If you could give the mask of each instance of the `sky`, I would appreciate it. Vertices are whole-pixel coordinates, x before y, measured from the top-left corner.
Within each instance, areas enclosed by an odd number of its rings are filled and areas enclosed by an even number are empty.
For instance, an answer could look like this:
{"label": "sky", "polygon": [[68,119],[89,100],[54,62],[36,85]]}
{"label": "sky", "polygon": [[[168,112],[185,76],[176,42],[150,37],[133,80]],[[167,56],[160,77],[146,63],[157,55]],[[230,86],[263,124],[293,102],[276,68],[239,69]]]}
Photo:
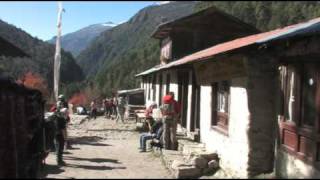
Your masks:
{"label": "sky", "polygon": [[[65,11],[62,16],[62,35],[79,30],[80,29],[89,25],[111,21],[111,22],[118,23],[126,22],[128,20],[141,9],[155,3],[155,1],[113,1],[63,1],[63,7]],[[0,19],[17,27],[22,29],[33,36],[43,40],[48,40],[57,34],[57,18],[58,6],[56,1],[6,1],[0,1]]]}

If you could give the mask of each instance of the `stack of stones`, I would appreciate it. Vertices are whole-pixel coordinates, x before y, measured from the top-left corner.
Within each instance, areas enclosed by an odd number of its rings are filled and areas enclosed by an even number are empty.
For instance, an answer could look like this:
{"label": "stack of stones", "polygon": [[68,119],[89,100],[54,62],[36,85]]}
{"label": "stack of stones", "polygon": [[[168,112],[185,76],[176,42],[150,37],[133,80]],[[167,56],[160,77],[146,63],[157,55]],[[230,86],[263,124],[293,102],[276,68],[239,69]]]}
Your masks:
{"label": "stack of stones", "polygon": [[185,161],[178,160],[174,160],[171,166],[174,172],[175,177],[178,178],[196,178],[206,174],[212,173],[216,171],[219,167],[219,159],[217,154],[215,153],[203,153],[199,154],[192,154],[185,158]]}

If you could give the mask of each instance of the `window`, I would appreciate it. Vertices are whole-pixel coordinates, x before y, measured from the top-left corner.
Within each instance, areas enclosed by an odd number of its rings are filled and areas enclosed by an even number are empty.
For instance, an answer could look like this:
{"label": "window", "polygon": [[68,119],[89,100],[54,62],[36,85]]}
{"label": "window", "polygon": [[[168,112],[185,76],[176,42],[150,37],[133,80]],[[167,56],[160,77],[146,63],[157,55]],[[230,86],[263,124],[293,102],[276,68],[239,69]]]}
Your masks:
{"label": "window", "polygon": [[319,107],[317,107],[317,101],[319,101],[320,94],[319,77],[319,65],[312,63],[297,63],[295,64],[283,65],[280,69],[281,81],[282,103],[281,120],[279,125],[282,148],[291,154],[307,162],[320,162],[320,157],[318,154],[320,151],[319,137],[320,133],[319,120],[320,122],[319,113]]}
{"label": "window", "polygon": [[298,64],[296,65],[290,65],[286,67],[283,67],[282,72],[282,76],[284,76],[283,81],[284,81],[283,86],[284,104],[283,102],[284,116],[285,120],[299,126],[303,126],[307,128],[312,128],[315,124],[317,118],[316,99],[317,88],[318,84],[317,79],[317,73],[315,69],[312,64],[306,64],[302,65]]}
{"label": "window", "polygon": [[309,65],[305,65],[304,67],[302,79],[302,98],[303,96],[302,103],[302,123],[300,123],[304,126],[313,127],[315,124],[317,112],[316,107],[316,91],[317,89],[316,74]]}
{"label": "window", "polygon": [[229,109],[230,89],[230,85],[229,81],[223,81],[212,84],[212,126],[214,126],[224,129],[222,130],[226,130],[228,129]]}

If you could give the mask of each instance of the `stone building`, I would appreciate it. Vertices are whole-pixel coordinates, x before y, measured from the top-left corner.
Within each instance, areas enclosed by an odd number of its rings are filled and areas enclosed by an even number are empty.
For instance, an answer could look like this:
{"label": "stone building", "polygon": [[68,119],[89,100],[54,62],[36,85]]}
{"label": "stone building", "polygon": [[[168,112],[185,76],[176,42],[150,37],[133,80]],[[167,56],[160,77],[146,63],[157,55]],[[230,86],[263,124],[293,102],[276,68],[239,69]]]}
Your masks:
{"label": "stone building", "polygon": [[[169,90],[176,92],[186,114],[182,114],[182,125],[190,132],[195,128],[199,128],[200,136],[199,140],[206,145],[208,151],[217,152],[220,158],[220,166],[235,177],[245,178],[252,177],[262,174],[272,173],[280,177],[320,177],[318,167],[320,157],[319,153],[320,111],[319,105],[320,89],[319,47],[320,18],[306,22],[266,32],[253,35],[214,45],[206,49],[186,55],[175,61],[168,61],[138,75],[142,77],[142,87],[145,88],[147,100],[156,100],[160,97],[164,82],[165,91]],[[151,75],[165,77],[169,75],[169,81],[155,80]],[[179,76],[179,72],[187,68],[189,70]],[[186,80],[177,81],[179,77]],[[172,46],[171,54],[175,53]],[[185,95],[184,92],[192,92]],[[181,40],[181,44],[185,43]]]}
{"label": "stone building", "polygon": [[207,48],[219,43],[260,32],[257,29],[213,7],[212,7],[194,14],[172,21],[160,24],[151,36],[160,40],[161,49],[160,64],[136,76],[142,76],[142,83],[141,88],[145,88],[145,101],[148,105],[150,101],[154,101],[159,105],[161,105],[161,97],[170,91],[174,92],[178,101],[182,106],[181,127],[188,135],[193,136],[199,132],[200,124],[200,86],[196,84],[195,73],[193,67],[188,65],[173,69],[167,69],[161,72],[159,68],[165,65],[168,65],[187,55]]}

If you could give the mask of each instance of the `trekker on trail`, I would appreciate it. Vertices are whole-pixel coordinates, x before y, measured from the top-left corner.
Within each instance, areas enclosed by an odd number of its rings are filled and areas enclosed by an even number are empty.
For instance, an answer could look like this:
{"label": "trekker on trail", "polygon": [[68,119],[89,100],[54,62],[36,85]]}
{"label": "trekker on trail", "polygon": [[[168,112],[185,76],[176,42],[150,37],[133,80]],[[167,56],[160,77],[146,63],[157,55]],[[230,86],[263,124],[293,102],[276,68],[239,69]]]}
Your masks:
{"label": "trekker on trail", "polygon": [[66,100],[64,95],[62,94],[61,94],[58,96],[58,100],[56,104],[57,111],[59,111],[64,108],[66,108],[67,109],[66,114],[67,112],[65,119],[66,117],[66,128],[64,130],[63,135],[64,133],[66,147],[67,149],[71,149],[71,146],[69,141],[68,140],[68,134],[67,130],[68,128],[67,124],[70,123],[69,111],[67,110],[69,109],[68,102]]}
{"label": "trekker on trail", "polygon": [[113,117],[117,118],[118,114],[117,108],[118,104],[118,101],[116,96],[114,96],[111,100],[111,108]]}
{"label": "trekker on trail", "polygon": [[163,104],[160,109],[161,109],[162,114],[163,118],[164,129],[163,130],[163,138],[164,148],[167,149],[172,150],[176,150],[177,148],[177,141],[176,136],[177,124],[180,111],[180,108],[178,102],[174,100],[174,94],[173,92],[169,92],[168,94],[163,97]]}
{"label": "trekker on trail", "polygon": [[91,113],[90,114],[91,118],[92,118],[96,119],[97,113],[97,107],[96,100],[93,100],[90,105],[91,109]]}
{"label": "trekker on trail", "polygon": [[149,131],[148,133],[143,133],[140,137],[140,152],[146,152],[146,141],[157,137],[158,131],[162,126],[163,124],[161,120],[161,119],[154,120],[151,115],[150,112],[152,113],[152,110],[157,107],[156,103],[152,103],[148,109],[146,113],[147,118],[147,122]]}
{"label": "trekker on trail", "polygon": [[63,153],[65,142],[65,137],[64,133],[66,128],[67,120],[66,122],[67,112],[67,108],[60,108],[60,109],[55,106],[56,107],[52,107],[50,111],[53,111],[54,113],[51,117],[54,125],[54,142],[55,146],[56,156],[57,165],[61,166],[65,165],[65,162],[63,160]]}
{"label": "trekker on trail", "polygon": [[112,109],[113,103],[112,105],[111,99],[106,99],[104,103],[105,109],[105,116],[106,118],[110,118],[112,114]]}
{"label": "trekker on trail", "polygon": [[126,105],[125,99],[123,97],[119,97],[117,108],[117,116],[116,121],[117,123],[120,118],[123,123],[124,123],[125,107],[125,103]]}

